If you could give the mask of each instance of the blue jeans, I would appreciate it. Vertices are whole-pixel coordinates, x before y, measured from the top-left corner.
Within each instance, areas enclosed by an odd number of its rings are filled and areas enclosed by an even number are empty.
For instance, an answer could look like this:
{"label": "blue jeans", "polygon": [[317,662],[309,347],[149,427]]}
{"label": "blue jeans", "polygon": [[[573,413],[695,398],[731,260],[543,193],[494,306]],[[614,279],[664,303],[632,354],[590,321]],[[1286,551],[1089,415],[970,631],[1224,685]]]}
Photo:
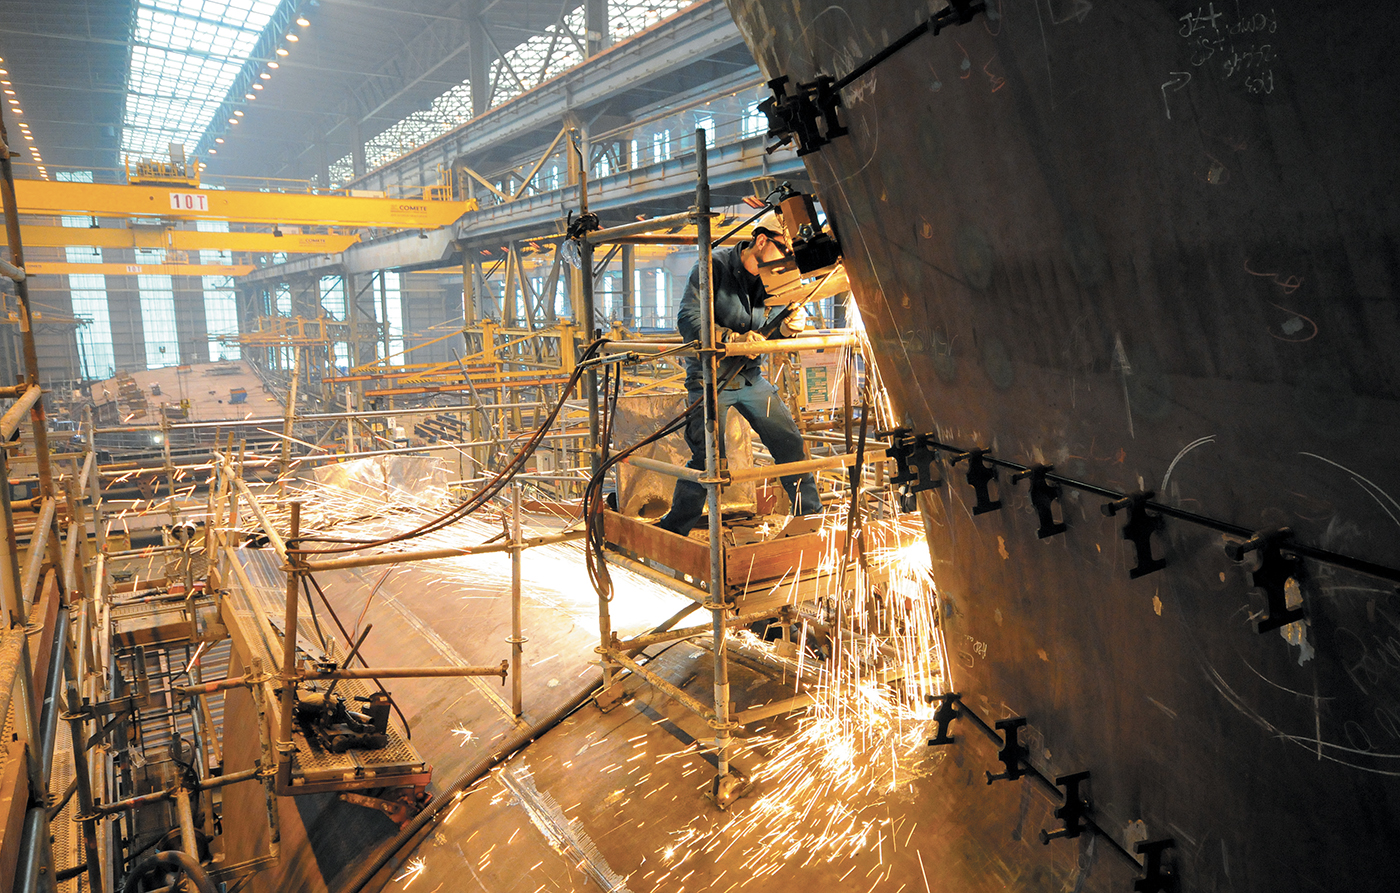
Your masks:
{"label": "blue jeans", "polygon": [[[806,456],[801,435],[791,414],[779,396],[777,390],[766,378],[759,376],[750,384],[718,390],[719,428],[722,437],[728,408],[733,407],[747,421],[771,454],[775,463],[784,464],[804,460]],[[706,490],[701,484],[685,480],[677,480],[670,510],[657,524],[664,529],[685,535],[699,522],[706,505]],[[781,482],[797,515],[819,513],[822,505],[812,473],[782,477]],[[698,410],[689,418],[684,434],[693,455],[686,467],[703,471],[705,464],[704,427],[703,411]],[[687,382],[689,403],[702,397],[701,385]]]}

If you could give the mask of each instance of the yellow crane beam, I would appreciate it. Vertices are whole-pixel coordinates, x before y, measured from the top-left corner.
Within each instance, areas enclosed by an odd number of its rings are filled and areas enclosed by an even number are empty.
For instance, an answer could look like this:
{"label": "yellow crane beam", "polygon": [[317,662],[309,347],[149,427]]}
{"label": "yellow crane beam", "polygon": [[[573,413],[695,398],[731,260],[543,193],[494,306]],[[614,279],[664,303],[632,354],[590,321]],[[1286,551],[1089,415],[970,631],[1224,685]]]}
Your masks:
{"label": "yellow crane beam", "polygon": [[[308,234],[286,233],[279,237],[271,233],[205,232],[154,226],[125,228],[107,227],[98,228],[27,225],[21,228],[21,235],[25,248],[67,247],[95,247],[121,249],[145,248],[184,251],[233,251],[268,254],[282,252],[290,254],[307,253],[340,253],[361,239],[358,234]],[[0,247],[7,245],[7,234],[0,228]]]}
{"label": "yellow crane beam", "polygon": [[122,185],[24,179],[14,183],[19,214],[42,215],[76,214],[97,217],[227,220],[253,223],[411,229],[444,227],[477,207],[474,201],[453,201],[200,189],[150,184]]}
{"label": "yellow crane beam", "polygon": [[216,265],[184,263],[138,264],[106,263],[28,262],[24,265],[27,276],[79,274],[132,275],[158,274],[188,276],[245,276],[256,268],[250,265]]}

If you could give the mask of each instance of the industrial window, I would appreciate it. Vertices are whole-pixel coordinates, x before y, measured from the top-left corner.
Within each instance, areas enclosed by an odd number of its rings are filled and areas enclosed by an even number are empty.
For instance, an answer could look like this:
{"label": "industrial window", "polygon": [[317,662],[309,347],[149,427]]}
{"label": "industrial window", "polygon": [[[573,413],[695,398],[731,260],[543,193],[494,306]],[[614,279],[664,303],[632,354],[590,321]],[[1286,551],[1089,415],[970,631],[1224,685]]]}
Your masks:
{"label": "industrial window", "polygon": [[199,142],[276,10],[276,0],[136,0],[121,149],[125,153],[146,158],[164,154],[171,142],[194,146]]}
{"label": "industrial window", "polygon": [[[208,338],[208,357],[210,361],[241,359],[241,349],[236,340],[239,330],[236,294],[231,276],[203,276],[202,280],[206,326]],[[232,255],[230,251],[210,250],[200,250],[200,259],[202,264],[232,264]],[[229,232],[228,221],[214,221],[200,220],[195,223],[199,232]]]}
{"label": "industrial window", "polygon": [[346,306],[344,288],[342,278],[338,276],[321,277],[319,282],[320,298],[321,307],[327,316],[334,320],[343,321],[346,317]]}
{"label": "industrial window", "polygon": [[656,311],[657,319],[655,324],[659,327],[665,327],[669,325],[672,315],[669,305],[669,287],[670,273],[664,269],[658,269],[653,272],[655,277]]}
{"label": "industrial window", "polygon": [[389,357],[396,358],[404,351],[400,273],[387,271],[382,273],[383,301],[375,301],[375,319],[378,324],[384,325],[387,310],[389,342]]}
{"label": "industrial window", "polygon": [[[580,3],[560,20],[507,52],[493,64],[487,107],[501,104],[583,62],[581,43],[586,30],[584,5]],[[464,80],[435,99],[427,110],[415,112],[365,143],[366,169],[375,169],[458,127],[471,118],[471,85]],[[608,31],[613,44],[624,40],[691,5],[696,0],[608,0]],[[353,156],[347,153],[329,166],[332,183],[345,183],[353,178]],[[634,148],[632,167],[641,160]]]}
{"label": "industrial window", "polygon": [[114,353],[105,276],[98,274],[70,274],[68,278],[74,316],[86,322],[76,332],[83,379],[103,379],[112,377],[115,373]]}
{"label": "industrial window", "polygon": [[652,139],[653,152],[652,157],[653,162],[658,162],[671,159],[671,133],[669,129],[666,129],[653,134]]}
{"label": "industrial window", "polygon": [[275,295],[275,314],[281,316],[286,316],[290,317],[292,314],[292,301],[290,287],[287,283],[279,283],[276,288]]}
{"label": "industrial window", "polygon": [[754,101],[747,106],[742,121],[743,136],[747,138],[764,134],[767,130],[767,117],[759,108],[760,102]]}
{"label": "industrial window", "polygon": [[231,276],[203,276],[202,280],[209,355],[210,361],[233,360],[241,358],[241,350],[237,340],[239,329],[236,294]]}
{"label": "industrial window", "polygon": [[[74,317],[84,322],[76,331],[76,337],[82,377],[86,379],[105,379],[115,374],[114,350],[105,277],[101,274],[68,274],[68,282]],[[90,263],[101,263],[103,259],[100,248],[86,246],[72,246],[65,249],[66,260],[71,264]],[[88,171],[57,172],[57,180],[73,182],[92,182],[92,173]],[[61,221],[63,226],[73,228],[88,228],[89,218],[66,216]]]}
{"label": "industrial window", "polygon": [[151,369],[177,365],[181,363],[177,328],[172,276],[163,274],[141,274],[137,276],[144,335],[147,368]]}
{"label": "industrial window", "polygon": [[704,130],[706,134],[706,144],[707,148],[712,148],[716,145],[715,126],[715,121],[712,115],[706,114],[697,114],[695,117],[695,125],[697,130]]}

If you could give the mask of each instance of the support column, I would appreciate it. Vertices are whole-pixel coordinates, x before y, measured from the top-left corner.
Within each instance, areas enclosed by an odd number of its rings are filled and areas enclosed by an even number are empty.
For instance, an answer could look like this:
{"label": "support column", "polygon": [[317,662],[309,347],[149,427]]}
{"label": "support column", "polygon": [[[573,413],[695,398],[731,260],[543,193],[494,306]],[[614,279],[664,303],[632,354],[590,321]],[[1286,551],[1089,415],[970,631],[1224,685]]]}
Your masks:
{"label": "support column", "polygon": [[585,43],[588,57],[591,57],[612,45],[609,31],[608,0],[585,0],[585,22],[586,38]]}
{"label": "support column", "polygon": [[327,189],[330,185],[329,162],[329,154],[327,144],[327,138],[324,123],[320,116],[315,116],[313,120],[313,140],[316,154],[318,185],[323,189]]}
{"label": "support column", "polygon": [[[361,365],[361,340],[358,299],[359,295],[355,277],[347,268],[342,267],[342,285],[346,303],[346,320],[349,331],[348,348],[350,370]],[[347,411],[355,411],[360,408],[363,382],[354,382],[351,391],[352,397],[348,402]],[[353,428],[353,421],[347,421],[347,426]]]}
{"label": "support column", "polygon": [[351,156],[353,176],[358,179],[366,174],[367,170],[365,148],[361,123],[357,116],[352,115],[348,120],[351,143]]}
{"label": "support column", "polygon": [[622,286],[622,297],[623,307],[620,318],[624,325],[634,330],[638,322],[634,313],[635,249],[632,244],[625,244],[621,246]]}
{"label": "support column", "polygon": [[[476,324],[478,319],[477,274],[478,263],[464,255],[462,271],[463,295],[464,329],[468,329]],[[470,343],[466,347],[470,351]]]}
{"label": "support column", "polygon": [[491,86],[490,81],[490,71],[493,57],[481,12],[482,0],[475,0],[470,5],[466,23],[467,27],[469,62],[468,78],[470,85],[472,116],[476,117],[484,113],[489,107]]}

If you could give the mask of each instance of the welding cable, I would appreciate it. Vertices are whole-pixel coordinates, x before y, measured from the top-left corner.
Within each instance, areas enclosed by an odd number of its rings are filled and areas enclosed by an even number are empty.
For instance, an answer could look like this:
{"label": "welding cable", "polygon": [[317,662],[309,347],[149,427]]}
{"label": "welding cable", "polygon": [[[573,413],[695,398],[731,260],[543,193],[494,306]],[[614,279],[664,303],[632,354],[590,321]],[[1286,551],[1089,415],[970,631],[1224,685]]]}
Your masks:
{"label": "welding cable", "polygon": [[195,858],[180,850],[169,850],[150,854],[139,861],[128,874],[121,889],[123,893],[136,893],[140,881],[149,874],[162,870],[167,874],[182,872],[199,893],[216,893],[216,889],[207,874]]}
{"label": "welding cable", "polygon": [[[311,574],[306,574],[302,579],[309,580],[321,599],[333,621],[344,637],[347,644],[355,640],[343,623],[320,585]],[[412,731],[408,720],[391,694],[378,678],[371,680],[381,693],[385,695],[403,725],[407,739],[412,740]],[[361,652],[356,652],[353,656],[367,669],[372,669]],[[384,576],[387,578],[388,570]]]}
{"label": "welding cable", "polygon": [[[567,401],[568,394],[572,392],[594,358],[606,343],[608,339],[598,339],[588,347],[575,367],[566,386],[543,421],[511,458],[482,488],[461,503],[413,529],[375,540],[358,540],[343,538],[303,536],[288,544],[288,551],[303,557],[353,552],[402,542],[439,531],[477,511],[501,492],[516,474],[523,470],[525,464],[554,424]],[[299,548],[302,543],[314,543],[341,544],[327,548],[311,549]]]}

